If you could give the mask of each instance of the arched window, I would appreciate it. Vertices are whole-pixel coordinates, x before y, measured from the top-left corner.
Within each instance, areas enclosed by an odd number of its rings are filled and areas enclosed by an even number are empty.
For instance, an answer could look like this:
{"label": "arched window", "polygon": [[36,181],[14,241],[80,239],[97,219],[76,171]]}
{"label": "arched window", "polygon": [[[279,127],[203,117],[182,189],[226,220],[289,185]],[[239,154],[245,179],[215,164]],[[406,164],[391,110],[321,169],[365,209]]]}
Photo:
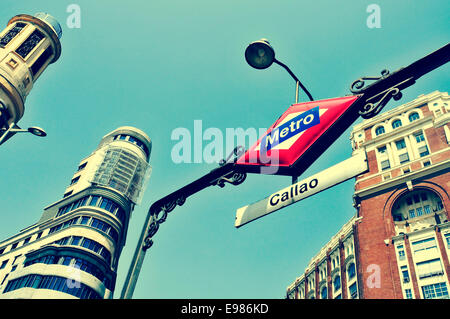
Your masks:
{"label": "arched window", "polygon": [[392,124],[392,128],[395,129],[402,126],[402,123],[400,119],[397,119],[393,121]]}
{"label": "arched window", "polygon": [[402,196],[395,202],[393,206],[392,215],[394,222],[397,221],[410,220],[421,216],[430,214],[441,211],[443,207],[441,199],[433,192],[428,190],[423,189],[419,189],[414,191],[406,193]]}
{"label": "arched window", "polygon": [[410,114],[409,117],[409,121],[412,122],[419,119],[420,117],[418,113],[416,112],[414,112]]}
{"label": "arched window", "polygon": [[385,133],[385,130],[383,126],[378,126],[380,127],[377,127],[375,131],[376,135],[377,136]]}

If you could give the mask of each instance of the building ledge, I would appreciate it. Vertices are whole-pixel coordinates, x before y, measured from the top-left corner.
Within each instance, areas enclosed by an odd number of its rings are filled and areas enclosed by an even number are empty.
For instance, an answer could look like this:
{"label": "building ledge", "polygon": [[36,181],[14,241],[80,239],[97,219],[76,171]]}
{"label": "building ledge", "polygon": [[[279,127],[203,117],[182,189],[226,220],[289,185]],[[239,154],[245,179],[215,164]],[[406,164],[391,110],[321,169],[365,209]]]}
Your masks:
{"label": "building ledge", "polygon": [[376,193],[384,191],[387,189],[396,187],[409,181],[413,181],[421,179],[429,175],[439,172],[442,174],[447,173],[444,170],[450,171],[450,159],[442,161],[409,173],[398,176],[377,184],[376,185],[359,190],[354,192],[354,197],[362,199]]}

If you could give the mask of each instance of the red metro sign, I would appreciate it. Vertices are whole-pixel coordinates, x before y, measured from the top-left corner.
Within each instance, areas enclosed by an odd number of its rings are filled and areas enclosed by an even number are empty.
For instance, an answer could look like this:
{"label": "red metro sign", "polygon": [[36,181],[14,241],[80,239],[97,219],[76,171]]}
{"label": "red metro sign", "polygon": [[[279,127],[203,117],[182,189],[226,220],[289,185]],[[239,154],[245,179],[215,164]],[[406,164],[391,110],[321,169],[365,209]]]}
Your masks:
{"label": "red metro sign", "polygon": [[358,95],[301,103],[292,105],[267,131],[250,149],[237,160],[236,165],[247,172],[297,176],[307,169],[356,119],[358,113],[355,109],[359,103],[354,103],[359,99]]}

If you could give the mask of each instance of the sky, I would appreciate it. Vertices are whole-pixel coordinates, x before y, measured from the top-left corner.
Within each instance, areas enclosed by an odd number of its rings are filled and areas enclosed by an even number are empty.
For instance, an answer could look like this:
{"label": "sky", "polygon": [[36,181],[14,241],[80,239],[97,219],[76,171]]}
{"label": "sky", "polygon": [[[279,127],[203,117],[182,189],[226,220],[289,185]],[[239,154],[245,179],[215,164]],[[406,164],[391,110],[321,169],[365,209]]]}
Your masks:
{"label": "sky", "polygon": [[[382,69],[397,70],[447,44],[450,33],[450,3],[445,0],[422,1],[352,0],[295,0],[239,0],[219,1],[203,0],[107,1],[1,0],[0,25],[5,26],[12,16],[46,11],[58,19],[63,29],[61,58],[41,75],[27,98],[24,117],[18,122],[21,127],[40,126],[49,134],[44,139],[27,134],[17,134],[0,147],[1,164],[0,173],[0,240],[6,239],[39,220],[44,208],[60,199],[80,161],[94,150],[103,136],[118,127],[126,125],[137,127],[149,135],[153,144],[151,159],[152,173],[142,200],[132,213],[126,244],[120,258],[114,299],[119,297],[148,209],[154,202],[217,167],[216,163],[175,163],[170,154],[177,141],[170,139],[174,130],[184,127],[193,133],[195,120],[201,120],[203,129],[217,128],[223,133],[228,128],[268,128],[295,100],[295,81],[277,64],[265,70],[255,70],[246,63],[243,52],[250,42],[263,38],[268,39],[275,50],[277,59],[288,65],[317,100],[348,95],[351,83],[359,77],[379,75]],[[153,239],[155,243],[147,253],[133,297],[137,299],[260,298],[276,299],[285,297],[286,289],[305,270],[311,259],[356,212],[352,205],[353,179],[237,229],[234,225],[236,209],[264,198],[292,183],[289,177],[250,174],[240,186],[211,187],[187,199],[186,203],[172,211]],[[385,111],[433,91],[449,91],[449,66],[446,65],[419,79],[416,84],[403,91],[403,99],[388,103]],[[350,127],[299,179],[306,178],[351,156]],[[75,3],[81,10],[79,28],[67,22],[71,14],[66,8]],[[379,27],[370,28],[367,21],[375,11],[366,10],[374,3],[379,10]],[[306,95],[300,91],[300,101],[307,101]]]}

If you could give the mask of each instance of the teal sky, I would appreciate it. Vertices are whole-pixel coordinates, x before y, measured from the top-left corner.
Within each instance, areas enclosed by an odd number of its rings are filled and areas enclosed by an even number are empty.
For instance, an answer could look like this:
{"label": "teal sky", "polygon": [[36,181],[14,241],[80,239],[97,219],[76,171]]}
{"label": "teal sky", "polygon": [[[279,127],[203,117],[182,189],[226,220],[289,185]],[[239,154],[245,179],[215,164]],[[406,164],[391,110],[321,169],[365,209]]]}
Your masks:
{"label": "teal sky", "polygon": [[[203,128],[216,127],[225,132],[226,128],[268,128],[294,101],[294,81],[277,64],[264,71],[252,69],[244,60],[244,50],[250,42],[263,38],[270,39],[279,60],[289,65],[317,100],[348,95],[351,82],[364,75],[377,75],[384,68],[394,71],[447,44],[450,33],[450,3],[445,0],[420,1],[354,0],[281,1],[251,0],[208,1],[204,0],[107,1],[1,0],[0,25],[6,26],[10,18],[18,14],[45,11],[56,17],[63,27],[61,58],[44,72],[28,96],[25,115],[19,123],[22,127],[41,126],[49,135],[41,139],[28,134],[18,134],[1,146],[0,195],[0,239],[5,239],[37,221],[45,207],[60,199],[80,161],[94,150],[103,136],[119,126],[128,125],[144,130],[153,140],[151,159],[153,171],[141,204],[133,213],[118,271],[115,298],[119,296],[148,208],[152,203],[215,168],[214,164],[175,164],[171,159],[171,149],[177,143],[170,138],[174,128],[183,127],[193,131],[194,120],[203,120]],[[354,181],[349,181],[238,229],[234,229],[235,209],[261,199],[290,184],[289,177],[249,175],[245,183],[237,187],[209,188],[193,196],[171,213],[154,238],[155,244],[148,252],[133,298],[284,298],[286,287],[302,273],[310,260],[355,213],[352,203]],[[423,77],[413,86],[405,90],[401,102],[390,102],[386,110],[436,90],[449,92],[449,68],[448,64]],[[350,128],[300,177],[306,177],[348,158],[351,153]],[[68,29],[66,8],[73,2],[81,7],[81,29]],[[371,29],[366,26],[367,5],[378,4],[381,10],[381,28]],[[299,100],[307,101],[303,93]]]}

